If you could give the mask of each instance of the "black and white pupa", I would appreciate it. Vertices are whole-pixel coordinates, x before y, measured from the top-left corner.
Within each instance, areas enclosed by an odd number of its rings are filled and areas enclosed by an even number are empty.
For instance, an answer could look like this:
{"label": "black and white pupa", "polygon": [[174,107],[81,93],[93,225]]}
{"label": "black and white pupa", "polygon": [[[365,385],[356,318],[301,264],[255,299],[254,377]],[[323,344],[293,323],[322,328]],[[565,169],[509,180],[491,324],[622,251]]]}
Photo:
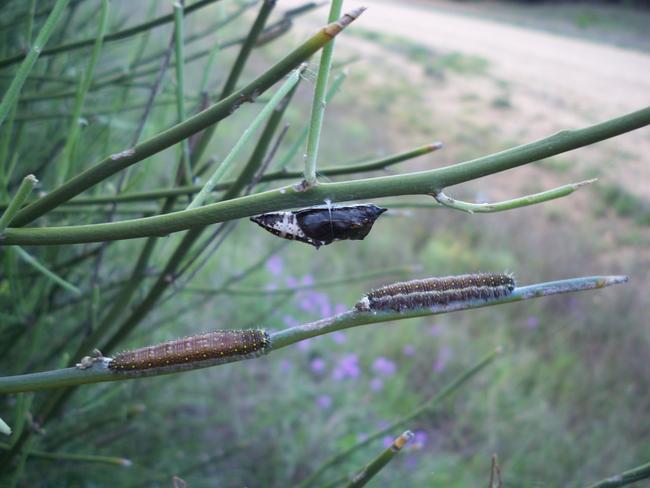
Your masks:
{"label": "black and white pupa", "polygon": [[338,240],[363,240],[369,233],[376,219],[388,209],[371,204],[363,204],[344,206],[330,205],[311,207],[293,211],[271,212],[252,217],[250,219],[271,233],[282,238],[308,243],[318,248]]}

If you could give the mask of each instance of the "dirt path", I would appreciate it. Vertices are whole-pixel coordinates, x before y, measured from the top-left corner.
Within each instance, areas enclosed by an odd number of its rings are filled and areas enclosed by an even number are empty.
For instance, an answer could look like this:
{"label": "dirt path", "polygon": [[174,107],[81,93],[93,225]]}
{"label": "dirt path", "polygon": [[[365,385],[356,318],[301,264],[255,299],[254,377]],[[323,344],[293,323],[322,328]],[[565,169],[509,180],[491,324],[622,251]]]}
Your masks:
{"label": "dirt path", "polygon": [[563,97],[581,111],[598,105],[600,115],[608,116],[650,105],[650,54],[518,27],[502,23],[447,12],[416,2],[400,2],[374,1],[365,13],[361,24],[364,28],[393,33],[434,48],[481,56],[489,61],[493,75],[555,98]]}
{"label": "dirt path", "polygon": [[[499,22],[454,13],[436,8],[435,2],[375,1],[369,2],[346,2],[346,8],[364,4],[370,6],[358,23],[363,28],[397,35],[433,48],[480,56],[489,61],[494,75],[555,98],[562,97],[572,101],[576,108],[587,110],[597,105],[600,115],[614,115],[650,104],[650,54],[514,26]],[[313,20],[327,16],[322,8],[318,13],[311,15]],[[282,4],[299,5],[301,0],[290,0]]]}
{"label": "dirt path", "polygon": [[[492,79],[507,82],[514,101],[514,110],[498,119],[488,111],[476,117],[483,117],[483,124],[503,124],[504,138],[541,137],[557,130],[583,126],[650,105],[650,54],[637,51],[526,28],[444,10],[444,2],[399,1],[377,0],[364,3],[348,0],[345,9],[364,4],[370,6],[358,22],[359,28],[398,36],[443,52],[453,52],[481,57],[489,62],[489,74]],[[639,195],[650,198],[650,164],[647,156],[650,152],[650,130],[643,129],[611,142],[608,151],[588,164],[612,165],[603,171],[616,177],[619,183]],[[626,171],[622,173],[612,157],[617,151],[625,154]],[[338,41],[345,50],[361,44],[352,35]],[[307,22],[320,23],[327,14],[324,8],[306,18]],[[470,87],[480,96],[487,84],[473,81],[462,88]],[[281,2],[287,7],[300,4],[301,0]],[[581,153],[588,158],[594,153],[590,148]],[[522,132],[521,127],[532,128]],[[483,92],[484,98],[492,95]],[[457,79],[459,84],[466,80]]]}

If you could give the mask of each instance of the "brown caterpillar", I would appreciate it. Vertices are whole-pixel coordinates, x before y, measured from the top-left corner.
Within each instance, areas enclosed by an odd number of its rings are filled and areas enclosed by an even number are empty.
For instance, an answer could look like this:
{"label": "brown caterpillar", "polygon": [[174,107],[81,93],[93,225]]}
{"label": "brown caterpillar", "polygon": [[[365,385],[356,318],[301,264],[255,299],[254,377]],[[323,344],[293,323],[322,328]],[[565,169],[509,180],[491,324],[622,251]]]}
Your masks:
{"label": "brown caterpillar", "polygon": [[442,291],[422,292],[395,295],[382,297],[370,303],[370,310],[392,311],[399,312],[433,307],[443,305],[447,305],[453,302],[463,302],[471,300],[489,300],[509,295],[512,292],[505,286],[499,286],[495,287],[472,287]]}
{"label": "brown caterpillar", "polygon": [[436,305],[445,305],[451,302],[475,299],[490,299],[508,295],[515,289],[515,280],[511,274],[503,273],[480,273],[454,276],[438,277],[394,283],[371,291],[361,300],[356,304],[355,308],[360,311],[377,310],[390,310],[399,311],[408,309],[427,308]]}
{"label": "brown caterpillar", "polygon": [[155,345],[118,353],[108,364],[109,369],[120,372],[131,372],[144,375],[161,371],[173,372],[230,362],[262,355],[268,351],[271,343],[269,334],[265,330],[255,329],[247,330],[220,330],[170,341]]}

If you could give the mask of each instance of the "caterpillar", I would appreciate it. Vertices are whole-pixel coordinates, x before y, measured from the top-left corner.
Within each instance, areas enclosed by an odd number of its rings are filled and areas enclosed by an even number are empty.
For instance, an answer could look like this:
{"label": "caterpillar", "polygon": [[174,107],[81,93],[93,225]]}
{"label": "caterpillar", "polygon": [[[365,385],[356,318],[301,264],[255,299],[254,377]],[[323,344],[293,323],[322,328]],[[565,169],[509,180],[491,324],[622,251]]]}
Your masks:
{"label": "caterpillar", "polygon": [[509,295],[515,289],[515,280],[511,274],[501,273],[481,273],[454,276],[438,277],[394,283],[371,291],[354,306],[358,311],[381,310],[387,310],[400,311],[421,308],[429,308],[436,305],[445,305],[450,303],[475,299],[482,299],[487,300]]}
{"label": "caterpillar", "polygon": [[345,206],[329,205],[309,207],[301,210],[267,213],[249,218],[266,230],[279,237],[291,240],[295,240],[312,245],[317,248],[339,240],[363,240],[368,234],[377,218],[388,209],[371,204],[364,204]]}
{"label": "caterpillar", "polygon": [[269,335],[265,330],[257,329],[248,330],[220,330],[165,342],[155,345],[122,352],[114,356],[108,364],[108,368],[117,372],[132,373],[144,375],[162,371],[174,372],[241,360],[258,356],[267,353],[271,344]]}

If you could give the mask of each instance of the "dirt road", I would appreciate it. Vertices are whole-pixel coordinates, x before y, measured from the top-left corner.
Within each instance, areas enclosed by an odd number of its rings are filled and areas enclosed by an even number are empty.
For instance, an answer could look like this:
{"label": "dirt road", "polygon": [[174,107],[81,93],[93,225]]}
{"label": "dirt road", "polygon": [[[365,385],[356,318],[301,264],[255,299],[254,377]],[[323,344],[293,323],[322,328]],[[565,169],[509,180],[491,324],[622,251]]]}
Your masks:
{"label": "dirt road", "polygon": [[[345,9],[365,4],[368,8],[356,25],[360,28],[395,35],[440,51],[454,52],[481,57],[488,61],[490,78],[506,81],[516,102],[512,111],[504,119],[513,119],[510,132],[514,135],[519,126],[534,125],[539,132],[532,131],[525,135],[518,131],[518,136],[539,137],[563,128],[580,127],[650,105],[650,53],[642,52],[531,29],[454,12],[444,8],[444,3],[417,1],[391,1],[385,0],[362,2],[349,0],[345,4]],[[639,195],[650,196],[650,166],[647,155],[650,150],[650,131],[646,128],[623,137],[613,142],[621,152],[627,153],[626,162],[632,171],[618,177],[625,186]],[[327,14],[324,7],[304,20],[311,26],[322,23]],[[352,48],[359,43],[354,39],[341,38],[340,45]],[[301,0],[281,2],[288,7],[300,4]],[[477,82],[471,86],[480,94],[481,84]],[[486,123],[497,123],[486,119]]]}
{"label": "dirt road", "polygon": [[[364,4],[369,7],[357,24],[363,28],[398,35],[433,48],[480,56],[489,61],[494,75],[509,81],[519,83],[541,93],[547,93],[554,98],[560,96],[572,101],[582,109],[599,106],[605,116],[633,110],[650,104],[650,54],[519,27],[499,22],[462,15],[439,9],[429,2],[375,1],[369,2],[346,2],[345,9]],[[327,15],[322,8],[312,19],[322,18]],[[291,1],[286,4],[300,4],[301,0]]]}

